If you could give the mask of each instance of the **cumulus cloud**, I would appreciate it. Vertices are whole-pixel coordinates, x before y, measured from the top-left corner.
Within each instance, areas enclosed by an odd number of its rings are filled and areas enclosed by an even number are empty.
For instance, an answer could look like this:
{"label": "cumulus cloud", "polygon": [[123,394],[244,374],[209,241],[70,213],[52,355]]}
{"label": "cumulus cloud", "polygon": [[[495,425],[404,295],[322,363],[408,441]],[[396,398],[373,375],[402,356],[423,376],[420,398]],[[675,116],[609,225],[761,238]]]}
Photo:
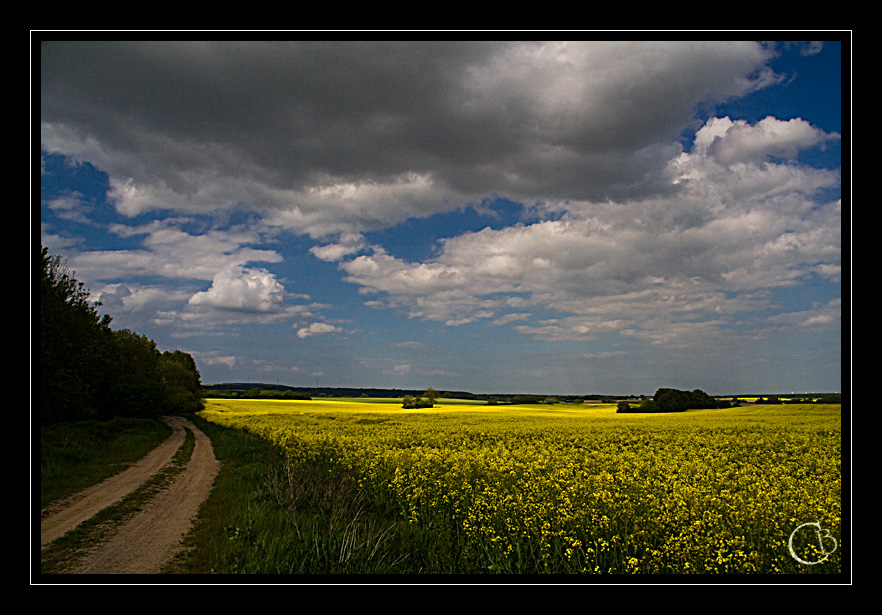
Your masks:
{"label": "cumulus cloud", "polygon": [[218,309],[251,312],[276,312],[284,302],[286,295],[285,288],[276,280],[274,275],[263,269],[242,269],[238,267],[232,267],[218,272],[214,277],[210,289],[196,293],[188,300],[190,306],[204,306]]}
{"label": "cumulus cloud", "polygon": [[321,260],[328,261],[338,261],[345,256],[362,251],[367,245],[367,243],[361,234],[346,233],[341,236],[337,242],[311,248],[310,252],[315,256]]}
{"label": "cumulus cloud", "polygon": [[262,242],[260,234],[253,230],[209,230],[200,234],[193,234],[182,229],[187,219],[168,218],[141,225],[130,226],[115,224],[109,227],[110,231],[124,238],[142,237],[141,247],[137,249],[74,251],[70,254],[71,266],[86,278],[100,280],[131,280],[138,277],[158,277],[181,280],[212,280],[218,271],[254,262],[278,263],[283,259],[277,251],[252,248],[251,244]]}
{"label": "cumulus cloud", "polygon": [[341,328],[327,323],[319,322],[314,322],[305,327],[300,328],[297,332],[297,336],[302,339],[319,335],[323,335],[342,331]]}
{"label": "cumulus cloud", "polygon": [[827,141],[840,139],[838,134],[828,134],[799,118],[783,121],[772,117],[768,117],[752,125],[743,120],[732,121],[729,117],[714,118],[699,131],[695,139],[695,149],[712,157],[723,164],[730,164],[749,161],[762,161],[771,156],[793,159],[802,151],[816,146]]}
{"label": "cumulus cloud", "polygon": [[[677,149],[676,139],[700,103],[724,101],[767,86],[781,79],[763,67],[775,50],[755,42],[541,42],[47,42],[41,49],[41,147],[90,162],[107,172],[116,209],[127,216],[158,210],[210,212],[247,204],[274,224],[317,237],[385,228],[411,217],[452,210],[494,194],[529,202],[547,199],[597,200],[635,196],[635,191],[659,190],[666,162]],[[327,248],[321,255],[332,259],[341,252]]]}
{"label": "cumulus cloud", "polygon": [[[755,125],[712,119],[697,135],[693,151],[670,158],[665,174],[674,189],[669,196],[608,202],[568,202],[560,205],[564,217],[496,229],[490,228],[442,240],[437,257],[423,262],[407,262],[378,249],[341,263],[347,281],[360,285],[363,293],[378,296],[374,304],[406,310],[410,316],[457,326],[489,318],[496,324],[520,323],[515,330],[544,340],[590,340],[611,331],[660,343],[705,336],[731,322],[734,314],[769,308],[768,296],[757,291],[794,285],[812,275],[836,279],[839,274],[841,214],[840,202],[825,203],[817,198],[824,190],[839,186],[839,172],[766,161],[769,152],[794,152],[836,138],[803,123],[764,120]],[[525,309],[547,308],[569,316],[532,323]],[[720,151],[728,151],[727,163],[740,158],[738,165],[720,165]]]}
{"label": "cumulus cloud", "polygon": [[115,315],[137,312],[155,312],[189,299],[190,294],[183,290],[171,290],[167,288],[158,286],[146,286],[131,284],[108,284],[95,293],[96,300],[102,304],[101,309]]}

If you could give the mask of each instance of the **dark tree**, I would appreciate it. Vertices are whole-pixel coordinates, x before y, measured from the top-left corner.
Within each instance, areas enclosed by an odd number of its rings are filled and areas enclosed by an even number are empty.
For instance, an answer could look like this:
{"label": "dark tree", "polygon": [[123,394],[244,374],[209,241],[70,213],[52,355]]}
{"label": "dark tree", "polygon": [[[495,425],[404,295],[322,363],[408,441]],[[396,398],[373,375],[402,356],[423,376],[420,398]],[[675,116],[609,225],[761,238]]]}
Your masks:
{"label": "dark tree", "polygon": [[159,375],[163,387],[165,411],[169,413],[194,413],[203,409],[201,377],[195,362],[190,355],[179,350],[162,353],[159,363]]}
{"label": "dark tree", "polygon": [[657,390],[656,394],[654,395],[653,400],[657,407],[657,411],[666,412],[670,412],[685,411],[689,406],[689,395],[684,391],[668,388],[662,388]]}
{"label": "dark tree", "polygon": [[431,404],[434,404],[440,396],[440,393],[434,388],[430,387],[422,396],[424,398]]}
{"label": "dark tree", "polygon": [[157,416],[164,411],[163,394],[160,376],[160,354],[154,341],[129,329],[114,331],[114,355],[115,363],[114,378],[110,389],[111,407],[107,410],[112,415],[135,417]]}
{"label": "dark tree", "polygon": [[89,293],[57,256],[50,256],[47,249],[41,246],[39,271],[41,300],[39,328],[40,338],[40,362],[39,385],[41,423],[121,416],[151,417],[166,413],[196,412],[202,408],[201,379],[191,355],[178,351],[160,353],[154,341],[129,330],[111,331],[110,316],[99,317],[96,308],[99,304],[89,304]]}
{"label": "dark tree", "polygon": [[39,376],[40,418],[42,422],[50,422],[98,417],[108,383],[107,376],[109,367],[106,350],[111,343],[110,316],[98,316],[96,306],[89,303],[89,293],[58,256],[50,256],[47,248],[41,246],[39,263],[40,295],[40,369]]}

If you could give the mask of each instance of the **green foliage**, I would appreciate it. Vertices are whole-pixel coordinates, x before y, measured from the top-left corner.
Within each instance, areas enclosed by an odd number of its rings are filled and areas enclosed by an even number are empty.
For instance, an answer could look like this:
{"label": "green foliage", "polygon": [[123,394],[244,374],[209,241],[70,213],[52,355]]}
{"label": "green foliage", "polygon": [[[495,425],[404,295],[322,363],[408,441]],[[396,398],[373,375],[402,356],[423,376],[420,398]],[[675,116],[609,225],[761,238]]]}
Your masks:
{"label": "green foliage", "polygon": [[640,412],[646,413],[659,412],[682,412],[688,409],[710,409],[724,407],[729,407],[729,402],[715,399],[700,389],[696,389],[690,392],[671,388],[659,388],[652,399],[644,399],[637,407],[633,407],[627,402],[618,402],[617,413]]}
{"label": "green foliage", "polygon": [[201,381],[195,362],[189,354],[179,351],[160,353],[154,341],[127,329],[112,332],[110,326],[111,316],[98,316],[96,305],[89,304],[89,294],[57,256],[49,256],[48,249],[41,246],[39,275],[41,291],[40,334],[40,423],[48,423],[95,418],[108,419],[118,416],[147,417],[170,413],[197,412],[202,408]]}
{"label": "green foliage", "polygon": [[117,473],[126,466],[142,458],[169,436],[171,429],[163,421],[147,419],[118,419],[111,421],[88,420],[65,423],[53,423],[40,426],[40,465],[39,486],[41,507],[51,502],[71,495]]}
{"label": "green foliage", "polygon": [[352,471],[340,470],[325,462],[304,463],[291,460],[269,441],[238,430],[225,428],[197,418],[194,422],[209,436],[222,467],[211,494],[201,510],[193,531],[186,539],[189,548],[164,572],[182,574],[413,574],[431,572],[455,572],[431,568],[431,562],[445,555],[431,532],[415,527],[360,486]]}
{"label": "green foliage", "polygon": [[415,397],[407,394],[402,400],[402,408],[407,409],[412,409],[429,408],[433,407],[433,402],[429,399],[423,396],[421,397]]}
{"label": "green foliage", "polygon": [[254,387],[248,390],[240,392],[235,390],[213,389],[208,389],[203,392],[203,396],[213,398],[225,398],[265,399],[282,400],[295,400],[308,401],[312,399],[310,396],[290,390],[283,390],[263,389],[258,387]]}
{"label": "green foliage", "polygon": [[110,341],[110,316],[99,317],[96,308],[89,303],[89,293],[57,256],[50,256],[47,249],[41,246],[39,271],[40,285],[40,418],[42,422],[92,418],[96,417],[108,383],[106,376],[110,361],[105,351]]}
{"label": "green foliage", "polygon": [[159,377],[163,387],[164,399],[166,410],[171,413],[194,413],[203,409],[204,405],[202,398],[200,374],[194,360],[189,354],[176,350],[162,353],[159,362]]}

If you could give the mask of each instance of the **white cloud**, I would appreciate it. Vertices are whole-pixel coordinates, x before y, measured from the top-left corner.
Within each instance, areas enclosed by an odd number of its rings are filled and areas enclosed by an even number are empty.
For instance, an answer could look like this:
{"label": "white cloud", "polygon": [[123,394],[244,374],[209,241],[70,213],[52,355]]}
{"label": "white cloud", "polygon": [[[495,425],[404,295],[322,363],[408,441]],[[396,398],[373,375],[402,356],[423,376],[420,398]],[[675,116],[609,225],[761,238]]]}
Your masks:
{"label": "white cloud", "polygon": [[97,301],[102,302],[101,310],[113,314],[116,319],[122,314],[142,312],[147,313],[153,313],[186,300],[192,295],[185,290],[175,290],[159,286],[144,286],[133,284],[108,284],[94,294]]}
{"label": "white cloud", "polygon": [[[718,131],[717,144],[733,137],[728,130],[736,124],[713,120],[699,132],[694,152],[673,157],[667,169],[668,180],[675,189],[670,196],[626,201],[546,203],[546,211],[566,210],[562,219],[477,231],[442,240],[436,258],[410,264],[375,247],[374,252],[340,263],[346,280],[359,285],[363,293],[380,296],[371,304],[406,310],[411,317],[458,326],[490,318],[494,324],[522,323],[515,330],[546,340],[589,340],[616,331],[654,341],[695,339],[726,325],[733,314],[770,307],[759,290],[793,285],[813,274],[837,279],[841,254],[841,204],[818,202],[819,191],[839,186],[839,172],[764,161],[760,154],[816,144],[831,136],[799,123],[767,123],[763,126],[738,125],[743,163],[719,166],[717,154],[707,147],[708,136]],[[531,325],[526,312],[506,314],[511,308],[542,308],[573,316]]]}
{"label": "white cloud", "polygon": [[172,279],[212,280],[219,270],[230,269],[252,262],[278,263],[283,259],[277,251],[251,248],[249,244],[260,243],[263,239],[257,232],[242,230],[222,231],[212,230],[196,235],[183,231],[181,226],[188,221],[184,219],[165,219],[138,226],[112,225],[110,231],[122,237],[129,238],[143,236],[142,248],[119,250],[98,250],[70,253],[70,265],[87,280],[131,280],[140,276],[155,276]]}
{"label": "white cloud", "polygon": [[83,195],[77,192],[69,192],[63,196],[53,199],[46,204],[59,218],[85,224],[91,223],[87,214],[91,212],[93,207],[85,202]]}
{"label": "white cloud", "polygon": [[242,269],[238,267],[231,267],[220,271],[214,276],[211,287],[206,291],[198,292],[191,297],[188,303],[192,306],[204,306],[219,309],[253,312],[271,312],[279,310],[286,297],[286,292],[283,286],[276,280],[274,275],[262,269]]}
{"label": "white cloud", "polygon": [[341,328],[327,323],[319,322],[314,322],[307,326],[300,328],[297,332],[297,336],[302,339],[318,335],[321,335],[338,332],[342,332]]}
{"label": "white cloud", "polygon": [[368,246],[362,234],[344,233],[336,243],[328,244],[311,248],[310,252],[315,256],[321,260],[328,261],[339,261],[345,256],[356,253]]}
{"label": "white cloud", "polygon": [[740,162],[755,161],[761,162],[771,156],[786,158],[795,158],[800,152],[828,141],[839,139],[839,135],[825,133],[800,118],[783,121],[772,117],[768,117],[751,126],[744,120],[732,121],[729,117],[712,119],[697,134],[695,140],[695,151],[709,155],[718,161],[727,165]]}
{"label": "white cloud", "polygon": [[496,319],[491,322],[492,325],[501,326],[509,324],[513,322],[525,321],[529,319],[531,315],[527,313],[511,313]]}
{"label": "white cloud", "polygon": [[234,368],[239,361],[236,356],[220,356],[207,353],[196,353],[200,363],[211,366],[218,365],[225,365],[230,369]]}

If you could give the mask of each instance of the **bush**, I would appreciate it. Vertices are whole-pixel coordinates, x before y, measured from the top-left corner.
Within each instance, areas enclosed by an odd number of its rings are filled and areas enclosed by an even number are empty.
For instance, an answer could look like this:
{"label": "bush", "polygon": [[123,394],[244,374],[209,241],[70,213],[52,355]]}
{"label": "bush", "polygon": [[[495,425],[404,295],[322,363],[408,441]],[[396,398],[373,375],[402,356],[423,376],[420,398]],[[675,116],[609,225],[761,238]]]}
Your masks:
{"label": "bush", "polygon": [[433,404],[431,401],[423,397],[416,398],[412,396],[408,395],[403,398],[402,408],[407,409],[432,408]]}

